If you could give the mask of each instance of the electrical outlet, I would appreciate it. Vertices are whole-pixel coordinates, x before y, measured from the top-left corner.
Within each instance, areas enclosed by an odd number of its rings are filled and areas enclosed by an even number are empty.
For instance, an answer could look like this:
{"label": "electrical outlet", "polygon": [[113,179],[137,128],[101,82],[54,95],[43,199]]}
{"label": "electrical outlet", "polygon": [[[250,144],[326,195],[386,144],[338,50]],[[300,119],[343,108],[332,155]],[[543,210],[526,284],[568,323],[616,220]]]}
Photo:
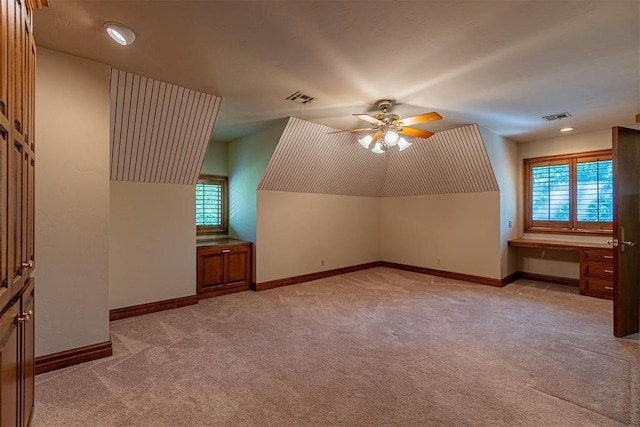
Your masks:
{"label": "electrical outlet", "polygon": [[441,263],[441,261],[439,257],[437,260],[437,265],[440,265]]}
{"label": "electrical outlet", "polygon": [[508,222],[508,227],[511,228],[512,228],[512,222],[510,219]]}
{"label": "electrical outlet", "polygon": [[320,264],[323,268],[325,265],[325,260],[321,260],[320,263]]}

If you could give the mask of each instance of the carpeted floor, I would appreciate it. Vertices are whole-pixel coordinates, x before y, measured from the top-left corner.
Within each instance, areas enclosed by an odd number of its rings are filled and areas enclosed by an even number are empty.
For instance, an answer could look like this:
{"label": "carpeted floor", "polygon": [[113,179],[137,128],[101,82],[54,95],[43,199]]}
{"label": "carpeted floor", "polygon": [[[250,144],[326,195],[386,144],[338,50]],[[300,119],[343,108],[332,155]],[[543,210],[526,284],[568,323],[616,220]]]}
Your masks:
{"label": "carpeted floor", "polygon": [[640,340],[637,335],[622,340],[612,337],[612,302],[577,295],[577,289],[522,280],[501,289],[384,268],[378,268],[258,293],[247,292],[199,301],[199,305],[112,322],[113,357],[37,376],[34,427],[75,426],[378,426],[595,426],[640,425]]}

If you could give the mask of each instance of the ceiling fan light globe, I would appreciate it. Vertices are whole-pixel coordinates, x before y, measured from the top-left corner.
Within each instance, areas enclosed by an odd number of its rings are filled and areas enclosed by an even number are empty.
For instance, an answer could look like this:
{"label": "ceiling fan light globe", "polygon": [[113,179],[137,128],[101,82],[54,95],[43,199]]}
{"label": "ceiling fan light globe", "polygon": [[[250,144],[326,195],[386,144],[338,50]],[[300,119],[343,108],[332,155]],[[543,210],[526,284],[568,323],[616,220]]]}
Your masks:
{"label": "ceiling fan light globe", "polygon": [[359,138],[358,141],[364,148],[369,149],[373,140],[373,138],[371,135],[367,135],[362,138]]}
{"label": "ceiling fan light globe", "polygon": [[398,145],[399,151],[402,151],[412,145],[412,143],[408,142],[405,138],[401,137],[400,137],[397,143]]}
{"label": "ceiling fan light globe", "polygon": [[384,152],[383,148],[382,150],[382,145],[378,140],[372,149],[373,152],[379,154],[385,153]]}
{"label": "ceiling fan light globe", "polygon": [[384,137],[384,142],[389,146],[394,146],[397,144],[400,137],[399,136],[396,132],[389,130],[391,131],[387,131]]}

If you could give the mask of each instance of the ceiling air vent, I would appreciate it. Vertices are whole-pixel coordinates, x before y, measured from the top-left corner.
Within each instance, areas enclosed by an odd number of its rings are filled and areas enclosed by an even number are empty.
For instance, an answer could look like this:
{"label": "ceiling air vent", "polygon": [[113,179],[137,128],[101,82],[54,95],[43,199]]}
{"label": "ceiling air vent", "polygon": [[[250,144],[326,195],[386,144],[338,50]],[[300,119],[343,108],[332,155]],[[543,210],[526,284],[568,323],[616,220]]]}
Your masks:
{"label": "ceiling air vent", "polygon": [[571,117],[571,114],[567,112],[562,112],[564,113],[552,114],[554,115],[543,116],[543,119],[545,119],[548,121],[560,120],[563,119]]}
{"label": "ceiling air vent", "polygon": [[308,95],[303,94],[298,91],[297,91],[285,99],[301,104],[307,104],[312,102],[315,98]]}

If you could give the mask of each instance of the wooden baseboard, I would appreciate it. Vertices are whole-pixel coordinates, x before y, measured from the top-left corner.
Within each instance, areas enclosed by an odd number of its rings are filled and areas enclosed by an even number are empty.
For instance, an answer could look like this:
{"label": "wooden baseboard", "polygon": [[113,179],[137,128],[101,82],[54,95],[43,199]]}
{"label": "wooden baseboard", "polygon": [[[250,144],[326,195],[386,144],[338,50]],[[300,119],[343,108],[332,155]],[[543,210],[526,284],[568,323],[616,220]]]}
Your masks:
{"label": "wooden baseboard", "polygon": [[247,284],[243,284],[237,285],[232,285],[214,286],[210,289],[199,290],[197,296],[198,300],[208,298],[214,297],[240,292],[251,290],[251,283]]}
{"label": "wooden baseboard", "polygon": [[520,278],[521,278],[521,272],[517,271],[516,271],[501,279],[501,286],[504,286]]}
{"label": "wooden baseboard", "polygon": [[504,286],[501,280],[466,274],[428,268],[383,261],[382,260],[380,266],[425,274],[457,280],[486,285],[498,287]]}
{"label": "wooden baseboard", "polygon": [[382,265],[380,261],[368,263],[323,271],[297,276],[260,283],[256,283],[251,289],[257,291],[262,291],[304,282],[315,280],[342,274],[368,269],[380,266]]}
{"label": "wooden baseboard", "polygon": [[126,307],[110,310],[109,315],[111,321],[137,316],[167,310],[173,309],[190,305],[197,304],[198,300],[198,296],[196,295],[184,297],[166,300]]}
{"label": "wooden baseboard", "polygon": [[520,279],[524,279],[549,283],[559,284],[568,286],[579,287],[579,279],[575,279],[559,277],[555,276],[544,275],[535,273],[521,272],[517,272]]}
{"label": "wooden baseboard", "polygon": [[111,341],[99,343],[38,357],[35,360],[35,371],[36,375],[67,367],[110,356],[113,354]]}

